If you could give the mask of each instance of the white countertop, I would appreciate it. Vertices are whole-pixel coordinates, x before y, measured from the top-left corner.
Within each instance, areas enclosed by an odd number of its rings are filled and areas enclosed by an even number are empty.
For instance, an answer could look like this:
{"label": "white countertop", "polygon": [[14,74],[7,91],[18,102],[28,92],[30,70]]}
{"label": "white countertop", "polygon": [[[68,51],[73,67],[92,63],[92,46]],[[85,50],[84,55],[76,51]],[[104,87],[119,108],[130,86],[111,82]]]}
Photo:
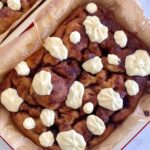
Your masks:
{"label": "white countertop", "polygon": [[149,17],[150,19],[150,0],[139,0],[143,8],[144,8],[144,12],[145,16]]}

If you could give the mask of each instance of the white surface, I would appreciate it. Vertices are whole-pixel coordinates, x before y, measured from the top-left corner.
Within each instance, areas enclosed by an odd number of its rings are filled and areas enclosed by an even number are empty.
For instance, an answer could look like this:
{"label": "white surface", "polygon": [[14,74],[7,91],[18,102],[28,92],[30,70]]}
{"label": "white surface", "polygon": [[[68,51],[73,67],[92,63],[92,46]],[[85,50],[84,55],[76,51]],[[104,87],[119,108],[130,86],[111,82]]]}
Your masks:
{"label": "white surface", "polygon": [[147,127],[146,125],[146,129],[145,127],[144,130],[135,137],[134,140],[133,140],[122,150],[150,150],[150,140],[149,142],[150,138],[149,140],[150,134],[150,123]]}
{"label": "white surface", "polygon": [[12,150],[4,140],[0,137],[0,150]]}
{"label": "white surface", "polygon": [[144,12],[145,16],[150,18],[150,0],[139,0],[141,4],[144,9]]}

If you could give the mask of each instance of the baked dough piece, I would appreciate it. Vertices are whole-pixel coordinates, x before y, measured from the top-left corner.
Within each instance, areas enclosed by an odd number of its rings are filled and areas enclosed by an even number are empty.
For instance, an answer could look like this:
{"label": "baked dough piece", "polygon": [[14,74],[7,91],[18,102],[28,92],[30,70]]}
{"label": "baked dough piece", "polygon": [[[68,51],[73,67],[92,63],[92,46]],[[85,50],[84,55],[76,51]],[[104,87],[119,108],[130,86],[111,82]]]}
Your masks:
{"label": "baked dough piece", "polygon": [[4,6],[3,7],[0,11],[0,34],[4,33],[12,24],[16,21],[24,14],[35,4],[37,0],[21,0],[21,9],[17,11],[15,10],[10,9],[7,5],[7,1],[2,1],[4,2]]}
{"label": "baked dough piece", "polygon": [[[19,95],[24,99],[24,103],[21,106],[19,112],[15,113],[12,113],[12,119],[20,131],[40,146],[39,137],[42,133],[51,130],[54,135],[55,139],[59,132],[67,131],[72,129],[84,137],[87,144],[87,149],[93,148],[97,144],[103,142],[120,123],[121,123],[132,113],[145,89],[149,77],[130,77],[126,75],[124,65],[126,56],[133,53],[137,49],[145,49],[145,47],[134,37],[126,32],[129,41],[123,49],[116,44],[113,36],[115,31],[122,29],[105,11],[99,8],[97,12],[94,15],[98,17],[101,21],[101,22],[107,26],[109,30],[109,37],[100,44],[91,42],[90,41],[87,34],[85,34],[85,30],[83,23],[88,14],[89,15],[84,6],[73,11],[69,17],[61,24],[52,36],[61,38],[68,50],[68,57],[66,60],[62,61],[53,57],[43,48],[41,49],[26,60],[28,66],[31,70],[30,75],[25,77],[20,76],[13,70],[8,75],[0,86],[0,92],[1,92],[10,87],[16,88]],[[123,108],[115,112],[98,105],[97,96],[100,90],[106,88],[111,88],[118,92],[123,100]],[[52,74],[52,83],[54,88],[51,95],[47,96],[40,96],[35,93],[31,85],[34,75],[41,70],[44,70]],[[83,105],[89,102],[93,103],[94,107],[93,114],[99,117],[105,123],[106,129],[101,136],[96,136],[91,133],[86,125],[86,119],[88,115],[83,110]],[[83,104],[80,108],[76,110],[66,106],[65,102],[70,85],[76,80],[83,84],[85,89],[83,99]],[[82,63],[96,56],[101,57],[104,66],[101,71],[94,75],[84,71],[82,67]],[[55,111],[55,124],[50,128],[44,127],[39,118],[41,112],[44,107]],[[124,85],[126,80],[129,79],[135,80],[139,84],[140,92],[135,96],[129,96]],[[23,126],[23,120],[30,116],[35,119],[36,127],[31,130],[26,130]],[[116,66],[108,63],[107,56],[109,53],[117,55],[121,59],[121,63]],[[70,43],[70,34],[75,30],[81,33],[81,41],[76,44]],[[54,150],[61,149],[56,141],[52,147],[44,148],[42,149]]]}

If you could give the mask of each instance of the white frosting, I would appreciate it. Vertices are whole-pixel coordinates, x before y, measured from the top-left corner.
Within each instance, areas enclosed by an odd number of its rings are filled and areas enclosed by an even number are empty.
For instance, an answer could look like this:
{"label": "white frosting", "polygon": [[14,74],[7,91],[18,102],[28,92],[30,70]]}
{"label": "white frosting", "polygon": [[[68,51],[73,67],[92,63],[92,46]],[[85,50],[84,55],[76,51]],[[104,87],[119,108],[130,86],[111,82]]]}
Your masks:
{"label": "white frosting", "polygon": [[86,146],[86,143],[83,136],[75,131],[76,130],[71,130],[67,131],[61,132],[58,134],[56,139],[59,145],[62,150],[85,150]]}
{"label": "white frosting", "polygon": [[70,107],[74,109],[77,109],[81,107],[82,103],[82,101],[84,93],[84,88],[83,84],[78,81],[74,81],[72,85],[70,87],[68,95],[67,94],[66,106]]}
{"label": "white frosting", "polygon": [[127,92],[130,96],[132,96],[136,95],[139,91],[139,86],[136,81],[132,80],[127,80],[125,83],[125,85]]}
{"label": "white frosting", "polygon": [[2,9],[4,5],[3,2],[0,1],[0,11]]}
{"label": "white frosting", "polygon": [[97,12],[97,8],[98,9],[96,4],[94,3],[89,3],[88,5],[87,3],[86,9],[88,13],[93,14]]}
{"label": "white frosting", "polygon": [[105,88],[101,90],[97,96],[98,102],[99,105],[107,109],[114,111],[116,111],[123,108],[123,99],[121,98],[119,93],[114,91],[112,88]]}
{"label": "white frosting", "polygon": [[87,16],[84,22],[83,23],[84,27],[85,25],[86,33],[89,37],[91,42],[95,42],[100,43],[104,41],[104,40],[108,38],[108,28],[100,22],[99,18],[96,16]]}
{"label": "white frosting", "polygon": [[53,57],[58,59],[62,61],[63,60],[67,59],[68,55],[68,50],[65,45],[64,45],[62,40],[60,38],[56,37],[49,37],[45,40],[44,45],[45,49],[52,55],[50,56],[54,56]]}
{"label": "white frosting", "polygon": [[147,51],[143,50],[136,50],[135,53],[132,54],[127,56],[125,60],[125,65],[126,71],[129,76],[145,76],[150,75],[150,57]]}
{"label": "white frosting", "polygon": [[10,9],[15,10],[17,11],[21,9],[21,1],[19,0],[7,0],[7,4]]}
{"label": "white frosting", "polygon": [[23,123],[24,128],[28,130],[34,129],[36,125],[36,124],[33,118],[31,117],[29,117],[25,119]]}
{"label": "white frosting", "polygon": [[23,61],[19,63],[15,68],[16,71],[18,75],[23,76],[29,75],[30,73],[30,69],[25,61]]}
{"label": "white frosting", "polygon": [[18,95],[17,91],[15,89],[9,88],[8,89],[2,92],[1,95],[1,102],[9,111],[14,112],[18,112],[19,110],[20,105],[22,104],[24,100],[20,97]]}
{"label": "white frosting", "polygon": [[121,61],[121,60],[117,55],[113,54],[108,54],[108,63],[114,65],[119,65]]}
{"label": "white frosting", "polygon": [[54,136],[52,132],[50,131],[46,132],[43,132],[39,137],[39,141],[41,145],[41,146],[46,147],[51,147],[53,144],[55,140],[54,141]]}
{"label": "white frosting", "polygon": [[80,42],[81,38],[81,36],[79,32],[75,31],[71,33],[70,36],[70,41],[74,44],[78,44],[76,43]]}
{"label": "white frosting", "polygon": [[116,31],[114,34],[114,38],[116,43],[122,48],[126,47],[127,42],[128,40],[127,36],[124,31]]}
{"label": "white frosting", "polygon": [[51,81],[51,73],[43,70],[41,71],[35,75],[33,79],[32,86],[34,90],[36,93],[36,94],[44,96],[45,95],[50,95],[53,88]]}
{"label": "white frosting", "polygon": [[89,102],[87,103],[83,106],[83,111],[87,114],[91,114],[93,112],[94,108],[94,107],[93,103]]}
{"label": "white frosting", "polygon": [[88,72],[92,73],[90,74],[95,74],[101,71],[103,67],[103,65],[100,57],[96,56],[93,58],[88,60],[82,64],[83,69]]}
{"label": "white frosting", "polygon": [[104,123],[100,118],[95,115],[91,115],[87,117],[87,121],[86,124],[88,129],[92,134],[97,135],[102,135],[104,132],[106,128]]}
{"label": "white frosting", "polygon": [[50,127],[50,126],[54,125],[55,118],[55,114],[54,110],[46,109],[47,108],[43,109],[40,115],[40,118],[42,122],[46,127]]}

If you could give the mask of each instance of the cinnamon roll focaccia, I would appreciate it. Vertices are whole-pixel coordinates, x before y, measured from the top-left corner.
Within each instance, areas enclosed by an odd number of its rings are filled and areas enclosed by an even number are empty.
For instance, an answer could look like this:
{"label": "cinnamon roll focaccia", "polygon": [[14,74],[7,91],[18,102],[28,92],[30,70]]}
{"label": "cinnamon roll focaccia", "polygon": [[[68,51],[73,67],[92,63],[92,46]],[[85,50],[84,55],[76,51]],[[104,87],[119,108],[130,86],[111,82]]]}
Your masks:
{"label": "cinnamon roll focaccia", "polygon": [[121,28],[108,11],[102,9],[98,4],[90,3],[74,10],[70,15],[58,28],[53,35],[45,40],[43,47],[26,60],[19,63],[15,68],[7,74],[4,80],[0,85],[1,103],[11,112],[11,116],[16,126],[22,133],[44,149],[51,150],[82,150],[89,149],[102,142],[134,111],[140,98],[145,91],[150,73],[150,57],[144,45],[135,37]]}
{"label": "cinnamon roll focaccia", "polygon": [[0,3],[0,34],[4,33],[9,27],[23,15],[38,1],[36,0],[1,0]]}

